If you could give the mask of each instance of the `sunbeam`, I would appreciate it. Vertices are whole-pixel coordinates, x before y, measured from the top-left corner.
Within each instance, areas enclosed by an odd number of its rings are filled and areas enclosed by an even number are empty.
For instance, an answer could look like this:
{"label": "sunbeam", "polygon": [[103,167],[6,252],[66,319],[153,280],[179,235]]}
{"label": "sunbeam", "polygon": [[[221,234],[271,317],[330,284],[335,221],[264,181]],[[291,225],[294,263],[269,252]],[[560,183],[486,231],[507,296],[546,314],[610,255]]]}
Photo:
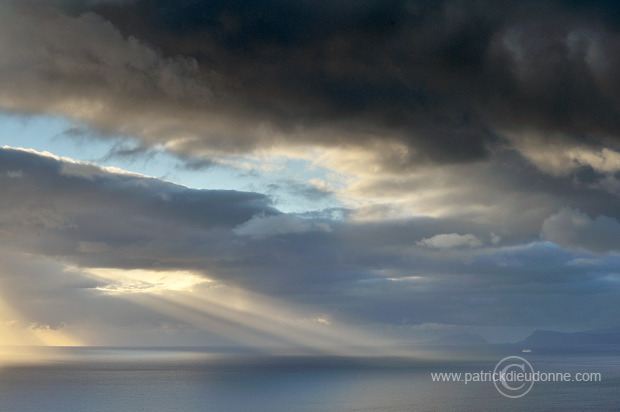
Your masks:
{"label": "sunbeam", "polygon": [[100,280],[105,280],[107,284],[97,288],[103,293],[119,296],[158,312],[240,346],[254,347],[266,351],[287,347],[315,353],[344,354],[377,354],[381,347],[390,344],[387,340],[335,324],[324,314],[312,309],[299,307],[280,299],[269,298],[260,294],[208,280],[192,272],[180,271],[158,271],[93,268],[82,270]]}

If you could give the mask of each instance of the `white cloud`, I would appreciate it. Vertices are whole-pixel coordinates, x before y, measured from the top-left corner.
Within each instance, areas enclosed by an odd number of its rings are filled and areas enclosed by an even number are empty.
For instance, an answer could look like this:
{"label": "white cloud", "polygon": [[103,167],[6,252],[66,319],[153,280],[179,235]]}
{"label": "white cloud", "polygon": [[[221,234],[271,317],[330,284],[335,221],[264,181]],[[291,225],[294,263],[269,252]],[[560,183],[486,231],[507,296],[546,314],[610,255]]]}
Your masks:
{"label": "white cloud", "polygon": [[441,234],[433,236],[429,238],[425,238],[418,242],[417,245],[440,249],[444,249],[462,247],[477,247],[482,246],[482,242],[473,234],[468,234],[462,235],[455,233],[451,233],[449,234]]}

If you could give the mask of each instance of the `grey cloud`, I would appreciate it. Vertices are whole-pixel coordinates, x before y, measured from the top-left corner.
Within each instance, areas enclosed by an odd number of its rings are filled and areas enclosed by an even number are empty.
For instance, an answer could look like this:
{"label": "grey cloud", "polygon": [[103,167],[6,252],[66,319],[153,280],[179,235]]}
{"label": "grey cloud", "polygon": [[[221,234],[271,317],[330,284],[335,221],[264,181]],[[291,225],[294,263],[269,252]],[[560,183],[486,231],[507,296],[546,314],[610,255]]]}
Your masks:
{"label": "grey cloud", "polygon": [[[387,204],[404,207],[409,211],[425,215],[451,216],[454,226],[443,233],[468,233],[465,226],[455,222],[471,220],[487,225],[488,233],[473,233],[484,242],[492,231],[507,243],[536,240],[546,219],[564,206],[583,211],[592,216],[604,215],[618,220],[618,182],[614,176],[587,168],[578,169],[572,174],[556,176],[544,172],[522,157],[516,150],[504,148],[494,151],[493,159],[482,163],[420,167],[415,172],[404,175],[396,174],[381,174],[367,177],[347,192]],[[377,216],[381,218],[382,213],[375,211]],[[364,211],[355,210],[356,215]]]}
{"label": "grey cloud", "polygon": [[[1,169],[12,170],[18,165],[23,169],[23,176],[18,184],[7,178],[0,179],[4,196],[2,201],[3,213],[0,227],[5,235],[0,242],[10,247],[27,245],[45,254],[71,254],[80,248],[81,241],[107,245],[119,252],[113,256],[95,253],[82,255],[100,261],[100,265],[147,264],[166,263],[166,256],[157,256],[158,248],[171,248],[183,253],[184,248],[193,249],[211,244],[217,249],[218,236],[259,213],[274,214],[279,212],[272,207],[268,198],[261,194],[230,191],[209,191],[193,190],[155,179],[131,174],[111,173],[94,165],[74,163],[18,150],[1,149],[0,154]],[[149,245],[154,251],[140,255],[140,245]],[[135,257],[130,252],[131,248],[137,248]],[[127,246],[126,253],[121,250]],[[174,262],[173,256],[167,256]]]}
{"label": "grey cloud", "polygon": [[542,227],[541,236],[548,240],[563,246],[572,247],[579,247],[601,253],[620,250],[620,223],[615,219],[605,216],[599,216],[592,218],[580,211],[564,207],[555,214],[547,218],[544,222]]}
{"label": "grey cloud", "polygon": [[[582,327],[593,322],[614,323],[607,311],[618,292],[617,279],[608,277],[618,257],[609,258],[606,262],[576,269],[570,264],[573,255],[551,245],[541,244],[531,244],[526,246],[507,249],[498,249],[476,254],[470,262],[435,263],[427,268],[421,268],[412,273],[423,277],[409,280],[404,278],[400,281],[383,282],[383,288],[388,288],[389,302],[383,302],[385,311],[376,311],[376,306],[364,303],[365,308],[357,308],[375,319],[405,317],[413,323],[430,322],[465,324],[472,322],[489,325],[558,325]],[[375,301],[380,295],[371,294],[367,300]],[[369,290],[372,285],[368,285],[362,289]],[[573,320],[566,318],[569,313]]]}
{"label": "grey cloud", "polygon": [[160,0],[141,0],[120,6],[101,4],[94,9],[119,26],[123,32],[136,35],[171,55],[181,54],[194,56],[202,65],[223,73],[227,83],[243,82],[242,94],[273,110],[266,114],[276,124],[335,119],[350,119],[388,131],[411,147],[412,160],[417,149],[435,160],[452,161],[478,159],[484,156],[501,128],[528,127],[545,131],[564,131],[571,135],[586,135],[593,139],[616,136],[618,115],[612,102],[617,94],[617,25],[608,16],[619,13],[614,5],[597,3],[588,8],[568,2],[524,2],[404,1],[349,3],[335,3],[322,7],[306,2],[279,1],[267,4],[253,1],[237,2],[171,3]]}
{"label": "grey cloud", "polygon": [[257,238],[262,238],[275,235],[279,235],[293,233],[303,233],[311,231],[331,231],[330,227],[326,224],[307,221],[299,217],[291,215],[273,215],[269,216],[261,215],[256,215],[246,222],[234,228],[233,233],[242,236],[249,236]]}
{"label": "grey cloud", "polygon": [[442,249],[467,246],[468,247],[475,247],[482,246],[482,242],[475,236],[471,234],[466,234],[462,235],[457,233],[451,233],[447,234],[439,234],[429,238],[424,238],[416,244],[423,246]]}
{"label": "grey cloud", "polygon": [[23,174],[21,170],[14,170],[12,171],[10,170],[5,172],[5,176],[9,177],[10,178],[20,178],[24,175]]}
{"label": "grey cloud", "polygon": [[281,182],[272,189],[281,189],[280,185],[291,194],[297,196],[299,196],[308,200],[313,201],[324,199],[333,195],[333,191],[329,188],[293,179],[288,179]]}
{"label": "grey cloud", "polygon": [[210,159],[200,158],[187,158],[180,167],[190,170],[201,170],[210,168],[219,165],[219,163]]}

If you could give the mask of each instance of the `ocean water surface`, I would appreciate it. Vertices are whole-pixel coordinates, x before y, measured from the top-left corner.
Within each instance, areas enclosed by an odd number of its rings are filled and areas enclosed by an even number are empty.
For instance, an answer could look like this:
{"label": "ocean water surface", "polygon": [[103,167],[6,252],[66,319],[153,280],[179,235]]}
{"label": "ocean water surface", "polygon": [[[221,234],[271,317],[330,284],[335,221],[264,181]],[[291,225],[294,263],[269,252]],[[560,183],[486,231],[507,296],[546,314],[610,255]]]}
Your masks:
{"label": "ocean water surface", "polygon": [[[588,350],[544,350],[522,353],[516,348],[507,346],[466,350],[438,352],[433,356],[426,355],[396,356],[341,356],[289,354],[285,355],[189,349],[110,348],[67,348],[39,362],[28,363],[10,362],[0,367],[0,411],[268,411],[272,412],[313,411],[602,411],[620,411],[620,351],[617,347],[599,348]],[[492,382],[435,382],[430,373],[473,373],[492,370],[500,359],[511,355],[523,356],[539,371],[571,373],[592,372],[600,373],[602,380],[594,382],[536,382],[527,394],[519,398],[508,398],[499,393]]]}

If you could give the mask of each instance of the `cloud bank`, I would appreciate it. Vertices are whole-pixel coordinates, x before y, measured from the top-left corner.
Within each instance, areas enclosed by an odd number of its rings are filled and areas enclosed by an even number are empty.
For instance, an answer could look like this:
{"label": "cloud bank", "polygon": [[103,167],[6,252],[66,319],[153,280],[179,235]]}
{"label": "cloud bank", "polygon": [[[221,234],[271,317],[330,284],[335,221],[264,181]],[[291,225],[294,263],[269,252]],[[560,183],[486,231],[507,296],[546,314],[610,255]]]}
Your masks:
{"label": "cloud bank", "polygon": [[[94,173],[83,173],[93,166],[30,151],[5,148],[0,150],[0,188],[4,194],[0,227],[0,248],[11,255],[2,271],[2,282],[12,293],[3,298],[28,315],[28,319],[41,325],[85,325],[90,316],[100,324],[117,330],[166,327],[186,332],[197,327],[134,305],[152,303],[147,296],[194,288],[200,296],[212,296],[220,288],[227,292],[235,288],[304,308],[309,325],[327,326],[312,319],[329,317],[331,324],[364,325],[369,328],[382,328],[400,337],[412,334],[423,324],[437,324],[470,327],[572,326],[613,323],[619,314],[613,308],[620,290],[616,272],[619,256],[611,218],[591,219],[579,212],[564,208],[543,222],[542,236],[556,244],[524,239],[500,240],[487,224],[428,218],[414,218],[398,221],[370,222],[284,214],[271,207],[269,199],[259,193],[191,189],[153,178],[101,169]],[[82,173],[67,173],[67,166],[82,165]],[[114,317],[121,309],[133,314]],[[10,177],[8,172],[20,170],[19,177]],[[40,263],[28,263],[31,255]],[[562,249],[579,245],[581,250]]]}
{"label": "cloud bank", "polygon": [[[490,157],[499,142],[515,140],[526,151],[529,144],[573,144],[600,151],[605,144],[617,149],[619,125],[615,97],[618,93],[618,56],[617,8],[608,2],[540,2],[388,1],[317,3],[301,1],[257,2],[137,0],[84,2],[5,2],[2,6],[2,67],[0,107],[12,111],[62,114],[109,132],[139,137],[146,146],[162,145],[179,155],[229,153],[313,145],[335,148],[397,147],[395,154],[377,159],[381,167],[392,169],[408,168],[429,162],[452,163],[479,161]],[[581,155],[578,161],[592,163]]]}

